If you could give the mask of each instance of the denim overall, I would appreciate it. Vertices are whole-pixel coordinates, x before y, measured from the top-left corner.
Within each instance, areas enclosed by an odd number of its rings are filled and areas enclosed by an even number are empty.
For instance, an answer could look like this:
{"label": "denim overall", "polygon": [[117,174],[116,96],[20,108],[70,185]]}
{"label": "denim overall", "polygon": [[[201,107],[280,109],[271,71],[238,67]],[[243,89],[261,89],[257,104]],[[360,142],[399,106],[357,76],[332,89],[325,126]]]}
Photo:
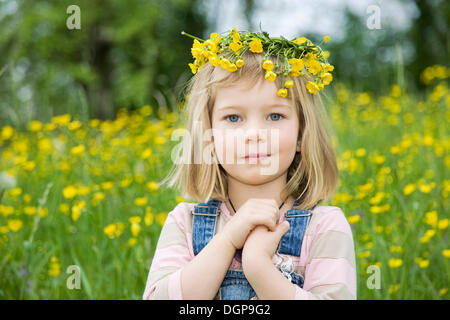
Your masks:
{"label": "denim overall", "polygon": [[[212,199],[207,202],[197,204],[192,212],[193,216],[193,228],[192,234],[194,255],[197,255],[208,243],[212,239],[216,232],[216,226],[217,218],[220,212],[220,200]],[[312,214],[312,210],[317,206],[314,206],[311,210],[295,209],[292,208],[285,213],[286,220],[290,223],[290,228],[282,237],[278,246],[277,253],[300,257],[303,238]],[[226,274],[215,298],[221,300],[249,300],[258,299],[255,292],[247,280],[242,270],[237,270],[229,269]],[[304,279],[302,275],[290,270],[278,267],[281,273],[293,283],[303,288]],[[242,248],[236,251],[235,258],[241,262]],[[293,203],[293,207],[299,204],[297,200]]]}

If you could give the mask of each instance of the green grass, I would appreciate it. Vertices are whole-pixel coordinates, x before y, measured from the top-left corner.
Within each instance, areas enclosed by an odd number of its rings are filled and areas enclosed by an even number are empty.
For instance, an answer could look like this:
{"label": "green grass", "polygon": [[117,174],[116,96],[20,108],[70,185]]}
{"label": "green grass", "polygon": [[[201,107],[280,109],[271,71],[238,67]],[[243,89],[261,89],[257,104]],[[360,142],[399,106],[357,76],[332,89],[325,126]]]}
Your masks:
{"label": "green grass", "polygon": [[[142,299],[150,264],[164,219],[179,201],[191,201],[179,198],[174,190],[156,189],[149,182],[159,182],[171,168],[170,151],[177,142],[170,141],[171,132],[182,125],[176,114],[170,114],[161,121],[153,120],[149,106],[134,113],[120,112],[116,121],[94,121],[80,123],[70,118],[55,118],[48,124],[32,122],[25,133],[9,127],[0,128],[0,171],[4,192],[0,205],[0,299]],[[321,205],[335,205],[341,207],[351,224],[356,248],[358,282],[358,299],[448,299],[450,269],[448,255],[448,231],[450,180],[448,170],[450,166],[448,124],[450,117],[450,98],[446,86],[437,86],[425,97],[393,90],[387,97],[371,97],[365,93],[354,93],[337,85],[336,94],[326,103],[339,144],[335,144],[340,172],[340,183],[334,198]],[[80,289],[68,289],[66,269],[74,264],[80,268]],[[371,265],[378,265],[380,272],[380,289],[368,289],[367,281],[371,275],[365,271]],[[104,229],[114,223],[122,223],[125,229],[114,234],[110,226],[110,237]],[[436,211],[436,220],[425,222],[426,213]],[[426,241],[420,241],[427,230],[434,230],[434,234]],[[389,265],[392,258],[401,259],[401,265],[395,268]],[[405,194],[404,189],[409,183],[416,188],[411,194]],[[147,203],[136,203],[135,198],[147,198]],[[132,232],[132,224],[141,226],[139,232]],[[419,267],[418,258],[429,262]],[[141,217],[140,221],[130,222],[130,217]],[[72,195],[68,186],[75,186]]]}

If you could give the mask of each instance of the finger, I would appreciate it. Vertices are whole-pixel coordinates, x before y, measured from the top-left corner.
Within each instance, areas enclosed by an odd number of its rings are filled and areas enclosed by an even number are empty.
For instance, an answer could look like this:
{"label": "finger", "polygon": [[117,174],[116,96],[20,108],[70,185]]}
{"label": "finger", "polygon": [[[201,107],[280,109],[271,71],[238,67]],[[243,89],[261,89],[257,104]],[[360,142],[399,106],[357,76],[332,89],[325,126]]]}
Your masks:
{"label": "finger", "polygon": [[276,227],[275,232],[279,237],[280,238],[288,231],[290,227],[289,222],[285,220],[281,223],[279,223]]}
{"label": "finger", "polygon": [[253,223],[255,226],[262,225],[266,226],[270,231],[275,231],[276,229],[277,224],[275,220],[270,217],[266,215],[262,215],[260,214],[254,217]]}

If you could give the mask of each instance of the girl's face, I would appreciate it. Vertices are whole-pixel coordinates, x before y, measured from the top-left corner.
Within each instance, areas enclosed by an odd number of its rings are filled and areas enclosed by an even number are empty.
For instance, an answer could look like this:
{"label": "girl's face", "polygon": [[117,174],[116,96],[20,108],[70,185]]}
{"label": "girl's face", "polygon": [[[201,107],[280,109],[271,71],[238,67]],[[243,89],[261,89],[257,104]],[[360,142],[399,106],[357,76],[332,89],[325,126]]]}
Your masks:
{"label": "girl's face", "polygon": [[262,79],[250,89],[246,89],[241,86],[236,86],[218,89],[212,115],[212,134],[214,142],[214,146],[218,160],[229,176],[246,184],[256,185],[268,182],[286,173],[294,158],[296,152],[300,151],[299,130],[299,120],[293,105],[285,98],[277,96],[277,89],[275,83]]}

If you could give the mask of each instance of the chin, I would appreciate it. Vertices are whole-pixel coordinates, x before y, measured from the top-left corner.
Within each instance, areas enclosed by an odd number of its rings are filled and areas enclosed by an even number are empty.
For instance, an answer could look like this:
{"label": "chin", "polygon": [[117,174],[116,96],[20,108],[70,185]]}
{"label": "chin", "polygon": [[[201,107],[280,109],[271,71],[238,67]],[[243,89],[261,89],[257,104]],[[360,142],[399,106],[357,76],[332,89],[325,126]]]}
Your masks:
{"label": "chin", "polygon": [[258,185],[269,182],[269,181],[273,180],[274,177],[278,176],[278,173],[274,174],[268,175],[261,174],[261,168],[253,168],[247,170],[238,176],[242,177],[241,178],[240,180],[245,183],[249,185]]}

